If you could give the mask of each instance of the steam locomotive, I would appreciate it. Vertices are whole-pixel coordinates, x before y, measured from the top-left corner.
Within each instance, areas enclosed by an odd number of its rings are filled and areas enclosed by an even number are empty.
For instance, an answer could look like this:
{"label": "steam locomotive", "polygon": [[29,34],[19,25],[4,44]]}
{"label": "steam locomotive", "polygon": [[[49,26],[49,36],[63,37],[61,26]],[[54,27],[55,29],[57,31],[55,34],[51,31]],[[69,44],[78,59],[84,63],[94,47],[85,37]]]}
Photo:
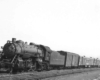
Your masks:
{"label": "steam locomotive", "polygon": [[4,68],[8,71],[14,72],[19,71],[24,71],[22,70],[27,71],[37,70],[41,69],[40,70],[44,69],[48,69],[49,67],[48,68],[49,64],[48,65],[51,51],[49,47],[41,45],[37,45],[33,43],[30,43],[29,45],[20,40],[15,40],[17,39],[13,38],[12,41],[6,41],[8,42],[4,45],[3,50],[3,51],[0,61],[0,67],[3,68]]}
{"label": "steam locomotive", "polygon": [[2,55],[1,53],[0,64],[0,70],[1,68],[6,70],[7,71],[12,73],[13,72],[31,71],[38,71],[54,69],[63,69],[70,68],[87,67],[99,67],[100,65],[100,60],[98,59],[82,57],[75,53],[64,51],[55,51],[51,50],[48,46],[33,44],[35,43],[26,44],[28,43],[21,41],[23,40],[16,40],[16,38],[12,38],[12,41],[9,41],[9,39],[5,45],[4,44]]}

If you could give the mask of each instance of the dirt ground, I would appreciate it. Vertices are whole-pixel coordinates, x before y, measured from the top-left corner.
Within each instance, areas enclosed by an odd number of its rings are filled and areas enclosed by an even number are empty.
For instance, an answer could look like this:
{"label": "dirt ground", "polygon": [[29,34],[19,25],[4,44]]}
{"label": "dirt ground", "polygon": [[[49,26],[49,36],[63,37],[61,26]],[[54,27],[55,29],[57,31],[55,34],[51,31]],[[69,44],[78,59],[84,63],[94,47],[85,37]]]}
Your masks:
{"label": "dirt ground", "polygon": [[[61,71],[57,70],[49,71],[48,72],[44,71],[45,72],[38,72],[40,73],[36,72],[28,73],[15,74],[14,76],[14,74],[10,75],[12,74],[0,75],[0,80],[100,80],[100,69],[97,69],[93,71],[89,71],[80,73],[72,73],[74,72],[78,72],[78,69],[76,69],[74,70],[69,71],[71,70],[59,70]],[[64,74],[62,76],[59,74]],[[81,70],[80,68],[79,72]],[[69,74],[70,73],[72,74]]]}
{"label": "dirt ground", "polygon": [[44,80],[100,80],[100,70],[97,71],[87,72],[74,74],[61,76],[49,78],[41,79]]}

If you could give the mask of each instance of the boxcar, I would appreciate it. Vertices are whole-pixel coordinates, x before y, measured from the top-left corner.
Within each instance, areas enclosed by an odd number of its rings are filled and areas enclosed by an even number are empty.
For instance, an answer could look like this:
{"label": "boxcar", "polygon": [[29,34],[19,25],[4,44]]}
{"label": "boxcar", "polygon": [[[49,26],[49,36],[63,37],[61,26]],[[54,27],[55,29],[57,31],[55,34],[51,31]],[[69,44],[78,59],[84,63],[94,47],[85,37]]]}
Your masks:
{"label": "boxcar", "polygon": [[94,58],[90,57],[90,67],[93,67],[94,65]]}
{"label": "boxcar", "polygon": [[64,54],[65,54],[65,60],[64,67],[67,68],[71,68],[72,65],[73,55],[72,53],[64,51],[58,51],[59,53]]}
{"label": "boxcar", "polygon": [[70,52],[66,51],[68,52],[64,51],[58,51],[59,53],[64,54],[65,54],[65,62],[64,66],[67,68],[72,68],[70,67],[74,68],[72,67],[78,67],[79,65],[79,60],[80,56],[77,54]]}
{"label": "boxcar", "polygon": [[97,64],[97,59],[94,59],[93,65],[94,65],[95,68]]}
{"label": "boxcar", "polygon": [[72,53],[73,57],[72,62],[72,67],[78,67],[79,66],[79,62],[80,56],[78,54]]}
{"label": "boxcar", "polygon": [[79,67],[86,67],[86,57],[84,56],[80,56],[79,63]]}
{"label": "boxcar", "polygon": [[96,59],[97,63],[96,61],[96,67],[100,67],[100,60],[98,59]]}
{"label": "boxcar", "polygon": [[80,56],[79,63],[79,67],[83,67],[83,58],[84,57]]}
{"label": "boxcar", "polygon": [[70,68],[72,67],[73,58],[73,54],[69,52],[67,52],[65,63],[65,67]]}
{"label": "boxcar", "polygon": [[92,64],[93,66],[93,62],[92,58],[86,58],[85,63],[85,67],[91,67]]}
{"label": "boxcar", "polygon": [[100,59],[98,59],[98,67],[100,67]]}

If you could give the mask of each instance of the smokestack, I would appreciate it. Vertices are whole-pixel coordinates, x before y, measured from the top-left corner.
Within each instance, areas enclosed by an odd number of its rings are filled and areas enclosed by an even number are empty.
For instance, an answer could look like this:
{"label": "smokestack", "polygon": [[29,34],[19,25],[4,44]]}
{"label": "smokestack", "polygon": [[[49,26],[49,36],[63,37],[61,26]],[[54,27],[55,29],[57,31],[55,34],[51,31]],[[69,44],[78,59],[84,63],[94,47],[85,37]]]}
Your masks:
{"label": "smokestack", "polygon": [[12,41],[13,43],[16,42],[16,38],[12,38]]}

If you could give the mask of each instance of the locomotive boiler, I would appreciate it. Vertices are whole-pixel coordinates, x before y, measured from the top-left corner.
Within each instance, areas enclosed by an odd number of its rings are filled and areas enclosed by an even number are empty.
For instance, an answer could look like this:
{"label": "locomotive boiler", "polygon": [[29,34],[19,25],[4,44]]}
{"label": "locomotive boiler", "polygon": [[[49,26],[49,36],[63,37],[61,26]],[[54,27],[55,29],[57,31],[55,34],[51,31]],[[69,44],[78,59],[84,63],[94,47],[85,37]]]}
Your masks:
{"label": "locomotive boiler", "polygon": [[21,71],[26,70],[28,71],[33,70],[37,70],[48,69],[50,56],[51,50],[49,47],[41,45],[37,45],[33,43],[27,44],[27,43],[20,40],[16,40],[15,38],[12,38],[12,41],[6,41],[8,42],[4,45],[3,49],[3,53],[0,61],[0,67],[3,68],[8,69],[6,70],[13,72],[11,71],[16,72],[17,70]]}

